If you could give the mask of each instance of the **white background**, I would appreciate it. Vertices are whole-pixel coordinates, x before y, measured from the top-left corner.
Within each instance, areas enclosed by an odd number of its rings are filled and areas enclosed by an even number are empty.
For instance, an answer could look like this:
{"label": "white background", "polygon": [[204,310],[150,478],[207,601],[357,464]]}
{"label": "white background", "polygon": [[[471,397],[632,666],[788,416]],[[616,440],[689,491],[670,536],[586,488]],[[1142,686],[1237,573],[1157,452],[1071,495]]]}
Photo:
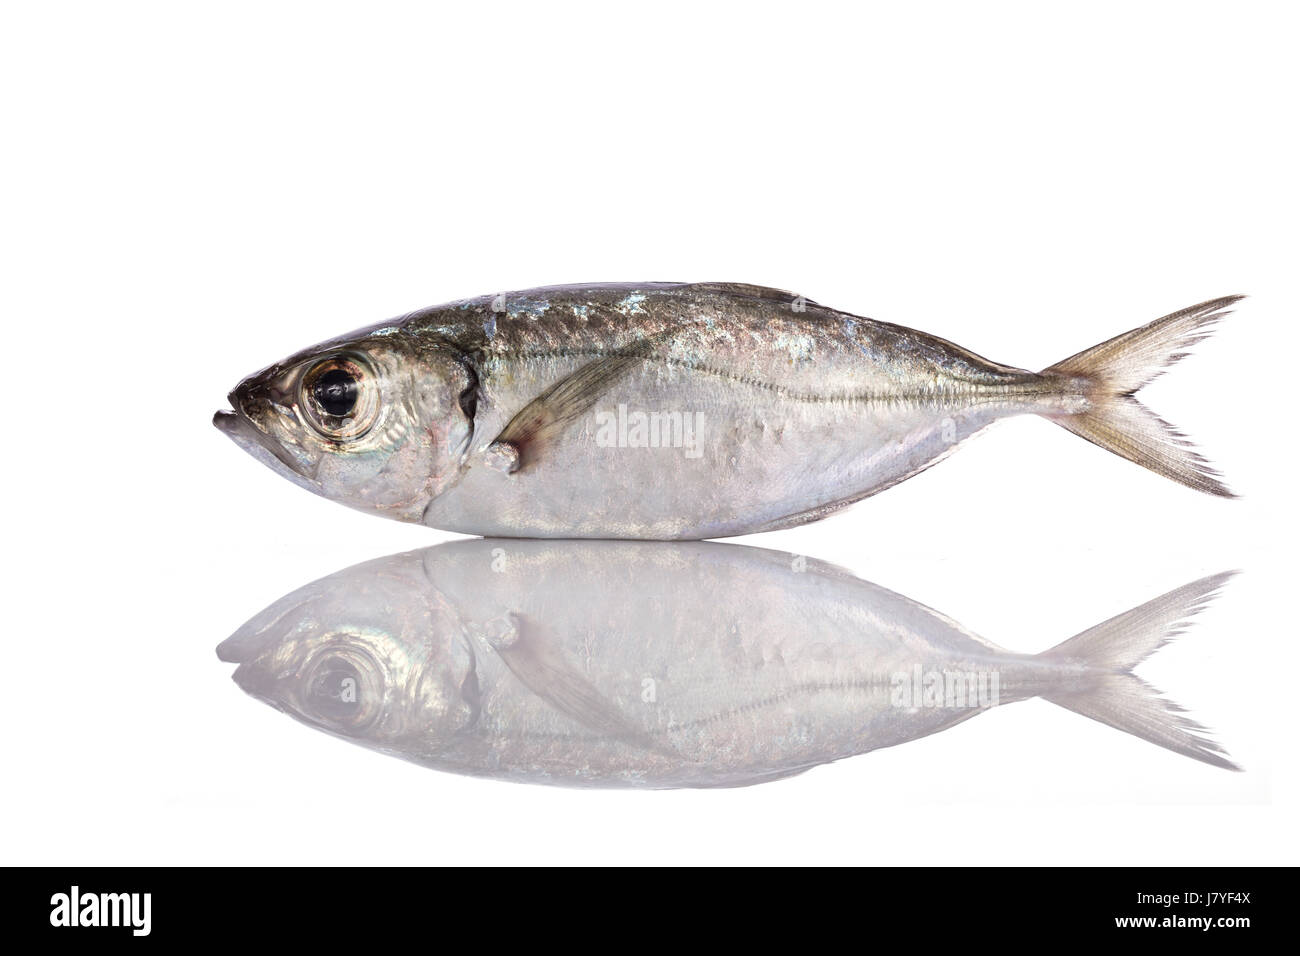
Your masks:
{"label": "white background", "polygon": [[[7,4],[0,18],[2,301],[6,370],[3,862],[52,864],[461,862],[1296,863],[1294,520],[1298,193],[1296,11],[1280,4],[708,5],[353,4]],[[1009,649],[1033,652],[1203,573],[1242,568],[1220,600],[1140,671],[1212,728],[1246,772],[1208,768],[1037,700],[996,710],[937,736],[750,789],[709,792],[578,792],[474,780],[427,771],[313,732],[240,693],[212,649],[245,619],[285,592],[352,563],[450,537],[352,512],[300,491],[248,458],[208,423],[239,377],[313,341],[432,302],[566,281],[744,280],[794,290],[837,307],[935,332],[997,360],[1037,369],[1111,335],[1207,297],[1249,292],[1236,314],[1143,398],[1196,439],[1243,499],[1214,500],[1155,477],[1039,419],[1006,422],[937,468],[826,522],[747,541],[829,560],[938,609]]]}

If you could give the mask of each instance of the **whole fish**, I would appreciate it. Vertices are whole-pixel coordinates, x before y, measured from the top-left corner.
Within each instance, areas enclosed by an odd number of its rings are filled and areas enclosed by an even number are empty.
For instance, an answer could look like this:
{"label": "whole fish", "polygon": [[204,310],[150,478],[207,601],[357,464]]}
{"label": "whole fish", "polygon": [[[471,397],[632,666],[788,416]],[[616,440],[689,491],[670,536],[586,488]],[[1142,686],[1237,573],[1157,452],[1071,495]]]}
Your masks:
{"label": "whole fish", "polygon": [[1202,492],[1231,496],[1215,473],[1179,434],[1135,400],[1133,394],[1200,339],[1240,296],[1217,299],[1169,315],[1036,372],[995,363],[928,334],[830,309],[788,292],[734,283],[648,283],[545,288],[466,300],[424,310],[311,347],[242,381],[213,422],[246,450],[297,485],[354,508],[455,532],[498,536],[698,539],[772,530],[810,522],[913,476],[998,419],[1025,414],[1041,415],[1112,452]]}
{"label": "whole fish", "polygon": [[315,728],[432,768],[470,775],[568,786],[652,788],[738,786],[786,777],[834,760],[906,742],[950,728],[991,707],[1037,696],[1189,757],[1223,768],[1237,769],[1206,731],[1129,670],[1180,631],[1230,575],[1199,580],[1115,617],[1037,656],[1004,651],[924,606],[813,559],[735,545],[700,543],[475,539],[370,561],[307,585],[267,607],[217,648],[220,659],[238,663],[234,679],[247,692]]}

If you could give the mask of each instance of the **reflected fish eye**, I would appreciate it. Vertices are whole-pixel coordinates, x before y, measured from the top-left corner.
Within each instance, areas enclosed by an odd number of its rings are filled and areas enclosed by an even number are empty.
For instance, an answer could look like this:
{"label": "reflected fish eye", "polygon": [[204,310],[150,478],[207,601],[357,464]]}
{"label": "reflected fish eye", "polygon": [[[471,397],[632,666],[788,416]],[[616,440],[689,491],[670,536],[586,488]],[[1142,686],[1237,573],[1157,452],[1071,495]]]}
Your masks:
{"label": "reflected fish eye", "polygon": [[313,675],[309,683],[306,696],[320,715],[335,720],[347,720],[355,716],[361,708],[360,696],[362,688],[360,673],[348,662],[339,657],[324,663]]}
{"label": "reflected fish eye", "polygon": [[307,423],[322,436],[338,441],[361,437],[375,422],[379,410],[378,386],[368,364],[359,356],[343,355],[328,358],[315,364],[303,376],[300,388],[300,406]]}
{"label": "reflected fish eye", "polygon": [[364,650],[356,647],[335,645],[314,655],[303,672],[297,694],[304,715],[312,719],[352,730],[362,730],[382,714],[382,698],[385,679],[383,668]]}

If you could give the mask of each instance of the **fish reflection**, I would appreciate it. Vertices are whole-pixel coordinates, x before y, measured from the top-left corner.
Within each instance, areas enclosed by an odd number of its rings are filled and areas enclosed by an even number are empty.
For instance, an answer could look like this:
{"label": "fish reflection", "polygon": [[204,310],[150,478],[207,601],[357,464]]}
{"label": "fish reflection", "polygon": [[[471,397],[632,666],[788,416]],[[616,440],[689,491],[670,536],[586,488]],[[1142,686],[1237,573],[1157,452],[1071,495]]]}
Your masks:
{"label": "fish reflection", "polygon": [[295,591],[254,617],[217,648],[221,660],[238,663],[234,678],[245,691],[313,727],[433,768],[471,775],[568,786],[653,788],[739,786],[790,776],[812,767],[943,731],[989,708],[1037,696],[1196,760],[1237,770],[1209,734],[1130,670],[1173,636],[1216,594],[1230,572],[1187,584],[1034,656],[1004,651],[927,607],[819,561],[745,546],[702,542],[541,541],[479,539],[381,558],[331,575]]}

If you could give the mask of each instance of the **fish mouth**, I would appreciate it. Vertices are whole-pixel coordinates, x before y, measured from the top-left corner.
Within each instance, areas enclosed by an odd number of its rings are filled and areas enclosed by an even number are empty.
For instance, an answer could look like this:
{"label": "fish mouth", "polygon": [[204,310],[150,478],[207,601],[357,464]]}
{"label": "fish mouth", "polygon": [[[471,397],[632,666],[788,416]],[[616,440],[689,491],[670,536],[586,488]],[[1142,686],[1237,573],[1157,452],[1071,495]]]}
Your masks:
{"label": "fish mouth", "polygon": [[241,662],[235,669],[232,675],[232,680],[240,690],[249,696],[271,707],[276,710],[294,717],[299,716],[276,695],[276,679],[263,669],[249,662]]}
{"label": "fish mouth", "polygon": [[219,660],[228,663],[243,664],[254,660],[292,631],[296,623],[302,619],[307,610],[320,596],[318,589],[308,586],[284,596],[246,621],[216,647],[216,654]]}
{"label": "fish mouth", "polygon": [[220,661],[227,663],[241,664],[256,657],[268,641],[266,632],[269,625],[265,619],[267,612],[263,611],[246,622],[217,646],[216,655]]}
{"label": "fish mouth", "polygon": [[217,660],[227,663],[241,664],[246,653],[244,642],[236,640],[237,634],[221,642],[216,649]]}
{"label": "fish mouth", "polygon": [[232,675],[233,682],[242,690],[252,696],[262,698],[266,682],[259,671],[253,669],[248,663],[235,661],[238,665]]}
{"label": "fish mouth", "polygon": [[[214,413],[212,424],[252,456],[296,483],[313,490],[317,487],[311,475],[307,474],[302,464],[268,434],[259,428],[240,410],[221,409]],[[232,404],[239,409],[239,404],[232,399]]]}

